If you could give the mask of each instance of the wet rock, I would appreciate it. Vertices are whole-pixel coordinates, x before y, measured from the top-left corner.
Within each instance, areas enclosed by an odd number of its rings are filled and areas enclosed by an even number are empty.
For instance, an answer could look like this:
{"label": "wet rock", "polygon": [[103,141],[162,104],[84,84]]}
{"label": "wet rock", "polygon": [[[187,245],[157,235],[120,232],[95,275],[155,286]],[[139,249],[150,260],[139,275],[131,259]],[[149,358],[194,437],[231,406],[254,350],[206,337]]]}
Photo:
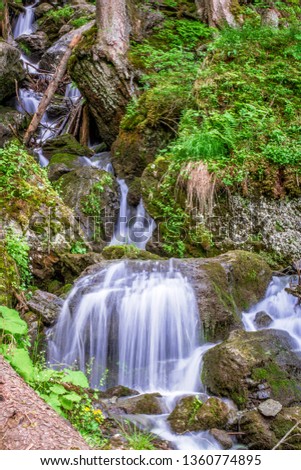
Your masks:
{"label": "wet rock", "polygon": [[127,259],[148,260],[158,260],[161,258],[156,255],[144,250],[139,249],[134,246],[130,245],[115,245],[109,246],[104,248],[102,252],[103,257],[108,260],[121,259]]}
{"label": "wet rock", "polygon": [[273,448],[277,443],[277,439],[274,433],[270,428],[270,423],[258,412],[254,410],[246,413],[242,416],[239,422],[239,428],[242,433],[239,437],[240,443],[247,445],[249,449],[254,450],[256,449],[261,450],[269,450]]}
{"label": "wet rock", "polygon": [[282,404],[272,399],[268,399],[259,405],[258,409],[263,416],[268,417],[275,417],[282,409]]}
{"label": "wet rock", "polygon": [[272,420],[270,425],[271,429],[274,433],[278,441],[284,437],[293,427],[297,423],[299,423],[291,433],[289,438],[283,445],[279,447],[279,449],[288,450],[301,450],[301,441],[300,437],[301,431],[301,406],[294,406],[289,408],[283,408],[279,414]]}
{"label": "wet rock", "polygon": [[42,57],[39,65],[41,69],[46,70],[51,72],[54,68],[58,66],[63,56],[67,49],[68,45],[75,35],[80,34],[90,29],[94,23],[93,21],[75,30],[73,30],[65,34],[59,39],[44,53]]}
{"label": "wet rock", "polygon": [[35,8],[35,17],[38,18],[42,17],[46,13],[51,10],[53,9],[53,5],[52,5],[48,3],[44,2],[40,4]]}
{"label": "wet rock", "polygon": [[14,109],[8,107],[0,106],[0,148],[2,148],[7,141],[14,137],[14,130],[17,132],[21,130],[25,126],[26,122],[26,117]]}
{"label": "wet rock", "polygon": [[83,254],[79,254],[65,253],[60,256],[59,267],[60,272],[64,279],[66,283],[71,283],[85,270],[90,266],[94,266],[97,262],[98,263],[104,260],[101,254],[93,252]]}
{"label": "wet rock", "polygon": [[154,415],[158,415],[162,414],[162,409],[159,398],[162,396],[158,393],[151,393],[149,394],[145,394],[137,396],[130,398],[121,398],[117,400],[116,404],[121,408],[128,414],[141,414]]}
{"label": "wet rock", "polygon": [[227,432],[219,429],[214,428],[210,430],[210,433],[223,448],[227,450],[232,448],[233,444],[233,442],[231,438]]}
{"label": "wet rock", "polygon": [[0,104],[6,99],[15,94],[16,85],[14,81],[20,82],[25,76],[20,58],[20,51],[15,47],[3,41],[0,41]]}
{"label": "wet rock", "polygon": [[87,239],[91,241],[91,244],[96,251],[101,250],[104,246],[105,242],[110,240],[113,235],[116,221],[119,213],[119,188],[115,180],[112,175],[105,171],[89,167],[84,167],[72,171],[60,177],[59,183],[63,200],[69,207],[73,209],[79,220],[82,229],[86,235]]}
{"label": "wet rock", "polygon": [[[202,378],[209,391],[219,396],[231,398],[241,409],[258,405],[261,399],[269,396],[283,405],[289,405],[301,401],[301,388],[300,384],[301,372],[301,360],[292,350],[295,345],[289,334],[283,331],[271,330],[264,330],[256,332],[237,331],[231,333],[229,339],[211,349],[205,354]],[[265,392],[265,397],[261,396],[261,392]]]}
{"label": "wet rock", "polygon": [[76,156],[86,156],[88,157],[93,155],[93,151],[87,147],[80,144],[72,135],[68,134],[63,134],[59,136],[48,140],[43,146],[43,152],[46,158],[50,158],[56,154],[66,154]]}
{"label": "wet rock", "polygon": [[104,392],[100,392],[101,399],[102,398],[110,398],[117,397],[117,398],[134,396],[135,395],[139,395],[139,392],[137,391],[121,385],[119,385],[108,389]]}
{"label": "wet rock", "polygon": [[63,300],[55,295],[48,292],[44,292],[40,290],[36,290],[30,299],[27,303],[32,312],[36,313],[41,317],[43,322],[45,326],[52,326],[57,320],[62,308],[63,304]]}
{"label": "wet rock", "polygon": [[266,312],[262,311],[261,311],[257,313],[255,317],[255,322],[258,328],[266,328],[271,324],[273,320],[272,319]]}
{"label": "wet rock", "polygon": [[256,254],[237,250],[209,259],[188,259],[180,266],[181,270],[191,282],[194,288],[206,339],[214,342],[227,338],[231,330],[241,327],[241,312],[260,300],[264,294],[271,278],[271,271],[263,259]]}
{"label": "wet rock", "polygon": [[29,35],[22,35],[17,38],[16,41],[19,45],[20,49],[23,50],[26,55],[30,57],[31,60],[38,61],[42,56],[49,45],[49,40],[47,34],[43,31],[38,31]]}
{"label": "wet rock", "polygon": [[185,397],[179,401],[172,413],[168,416],[168,421],[173,431],[179,434],[190,431],[198,431],[222,427],[226,425],[229,412],[228,406],[221,400],[217,398],[210,398],[204,403],[196,397],[190,396],[189,397]]}
{"label": "wet rock", "polygon": [[90,166],[85,159],[86,157],[80,157],[66,153],[58,153],[52,156],[50,163],[47,168],[48,177],[50,181],[56,181],[62,176],[67,173],[71,171],[85,166]]}

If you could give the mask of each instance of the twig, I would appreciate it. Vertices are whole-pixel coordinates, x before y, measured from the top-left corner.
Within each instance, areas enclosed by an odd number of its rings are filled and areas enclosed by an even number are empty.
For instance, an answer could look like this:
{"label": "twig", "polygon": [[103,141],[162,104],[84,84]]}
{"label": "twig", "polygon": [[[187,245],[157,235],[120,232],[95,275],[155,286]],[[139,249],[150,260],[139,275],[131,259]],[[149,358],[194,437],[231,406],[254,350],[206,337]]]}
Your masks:
{"label": "twig", "polygon": [[285,435],[273,448],[272,450],[276,450],[282,443],[284,443],[287,438],[292,432],[295,429],[300,425],[300,421],[298,421]]}

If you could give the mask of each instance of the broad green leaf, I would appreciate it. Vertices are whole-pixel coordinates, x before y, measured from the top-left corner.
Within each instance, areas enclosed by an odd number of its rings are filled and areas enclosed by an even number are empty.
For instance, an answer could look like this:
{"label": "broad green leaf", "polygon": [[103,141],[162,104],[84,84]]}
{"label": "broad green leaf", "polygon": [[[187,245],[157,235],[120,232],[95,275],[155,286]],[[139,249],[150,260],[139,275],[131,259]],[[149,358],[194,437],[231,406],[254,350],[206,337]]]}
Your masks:
{"label": "broad green leaf", "polygon": [[65,388],[61,385],[57,384],[54,384],[54,385],[50,387],[50,391],[57,395],[63,395],[67,393],[68,393]]}
{"label": "broad green leaf", "polygon": [[10,309],[6,307],[0,306],[0,329],[4,331],[5,333],[9,333],[13,335],[24,335],[27,333],[28,329],[26,322],[21,319],[18,312],[14,310]]}
{"label": "broad green leaf", "polygon": [[89,384],[87,379],[83,372],[79,371],[74,371],[67,369],[63,371],[66,373],[64,374],[66,374],[63,380],[64,382],[68,383],[72,383],[73,385],[78,386],[84,388],[88,388]]}
{"label": "broad green leaf", "polygon": [[35,369],[33,365],[32,361],[27,351],[23,349],[15,348],[11,352],[7,352],[5,356],[15,370],[24,378],[26,382],[33,382],[35,378]]}

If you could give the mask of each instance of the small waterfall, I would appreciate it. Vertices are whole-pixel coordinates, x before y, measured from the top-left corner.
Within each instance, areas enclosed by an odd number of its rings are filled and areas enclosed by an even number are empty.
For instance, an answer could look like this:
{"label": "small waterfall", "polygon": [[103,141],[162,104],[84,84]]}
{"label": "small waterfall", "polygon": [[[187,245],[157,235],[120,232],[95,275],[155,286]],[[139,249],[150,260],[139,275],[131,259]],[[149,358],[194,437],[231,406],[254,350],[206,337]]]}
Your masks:
{"label": "small waterfall", "polygon": [[114,235],[109,245],[116,245],[133,244],[138,248],[145,249],[147,243],[151,238],[156,225],[153,219],[146,213],[142,199],[137,207],[138,208],[131,208],[128,203],[127,200],[129,189],[124,179],[116,179],[120,187],[121,195],[119,216]]}
{"label": "small waterfall", "polygon": [[291,337],[295,340],[298,347],[297,349],[301,351],[301,305],[298,304],[298,299],[285,291],[286,287],[289,287],[292,277],[273,277],[273,278],[268,288],[264,299],[251,308],[250,311],[243,314],[243,320],[246,331],[255,331],[259,329],[258,325],[256,323],[256,314],[259,312],[266,312],[270,317],[272,321],[267,327],[272,329],[283,330],[289,333]]}
{"label": "small waterfall", "polygon": [[13,35],[15,39],[22,35],[28,35],[34,32],[34,27],[33,25],[35,20],[34,9],[35,5],[31,5],[26,7],[25,8],[25,12],[21,13],[18,17],[16,24],[14,28]]}
{"label": "small waterfall", "polygon": [[76,102],[81,98],[81,94],[77,87],[76,87],[72,85],[74,84],[70,83],[66,85],[65,98],[70,100],[72,102]]}
{"label": "small waterfall", "polygon": [[[49,361],[53,364],[78,365],[81,370],[89,372],[91,385],[99,388],[103,376],[108,368],[110,385],[119,384],[145,391],[158,390],[172,391],[198,385],[187,381],[187,377],[183,371],[183,360],[190,364],[192,357],[196,368],[198,361],[194,356],[200,345],[200,330],[198,308],[193,290],[186,278],[174,267],[172,262],[141,262],[125,261],[112,265],[107,269],[82,279],[77,283],[65,303],[60,318],[52,333],[52,337],[49,343]],[[193,376],[197,375],[197,371],[193,370]]]}

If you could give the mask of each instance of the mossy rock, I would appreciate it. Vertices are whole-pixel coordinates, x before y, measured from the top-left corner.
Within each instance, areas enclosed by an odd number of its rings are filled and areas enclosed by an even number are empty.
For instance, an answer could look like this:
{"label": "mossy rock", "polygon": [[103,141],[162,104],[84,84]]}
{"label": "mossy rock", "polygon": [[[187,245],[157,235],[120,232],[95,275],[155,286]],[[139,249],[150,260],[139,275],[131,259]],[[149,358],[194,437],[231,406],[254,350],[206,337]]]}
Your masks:
{"label": "mossy rock", "polygon": [[14,109],[4,106],[0,106],[0,147],[3,147],[6,142],[14,137],[13,130],[19,131],[23,129],[26,125],[27,120],[25,116]]}
{"label": "mossy rock", "polygon": [[294,406],[289,408],[283,408],[279,414],[274,419],[271,424],[271,428],[274,433],[278,441],[284,437],[292,428],[296,423],[300,424],[291,432],[290,437],[279,449],[297,450],[301,450],[301,441],[300,437],[301,429],[301,407]]}
{"label": "mossy rock", "polygon": [[156,255],[145,250],[141,250],[136,247],[132,245],[115,245],[109,246],[104,248],[102,252],[103,257],[108,260],[121,259],[144,260],[157,260],[162,259]]}
{"label": "mossy rock", "polygon": [[255,332],[237,331],[231,333],[229,339],[211,349],[205,354],[202,378],[204,384],[209,391],[219,396],[230,398],[237,404],[239,408],[252,407],[263,399],[272,398],[286,406],[301,402],[301,388],[300,384],[301,374],[301,362],[299,358],[292,350],[295,346],[292,339],[285,331],[271,330],[263,330]]}
{"label": "mossy rock", "polygon": [[3,243],[4,242],[0,242],[0,305],[6,306],[12,309],[14,301],[14,297],[13,290],[18,290],[20,284],[20,280],[18,270],[16,265],[14,261],[8,254]]}
{"label": "mossy rock", "polygon": [[240,443],[247,445],[249,449],[254,450],[271,450],[276,445],[278,441],[274,433],[270,428],[270,421],[266,419],[256,410],[252,410],[242,415],[239,421],[239,429],[242,433],[238,438]]}
{"label": "mossy rock", "polygon": [[87,166],[83,160],[80,156],[68,153],[54,153],[47,168],[48,177],[50,181],[56,181],[62,176],[67,173],[68,173],[72,170],[85,166]]}
{"label": "mossy rock", "polygon": [[121,398],[117,401],[117,405],[124,409],[128,414],[141,414],[154,415],[158,415],[162,414],[162,409],[159,398],[162,396],[158,393],[148,393],[150,394],[145,394],[128,398]]}
{"label": "mossy rock", "polygon": [[59,187],[64,201],[69,207],[73,209],[79,220],[82,229],[93,245],[94,249],[99,250],[103,248],[105,242],[109,241],[113,235],[115,225],[119,211],[119,188],[113,176],[107,172],[87,166],[72,171],[60,177],[58,181]]}
{"label": "mossy rock", "polygon": [[50,159],[56,154],[62,155],[63,154],[68,154],[74,156],[86,156],[88,157],[93,155],[93,151],[87,147],[82,145],[70,134],[64,134],[57,137],[47,140],[43,146],[43,152],[46,157]]}
{"label": "mossy rock", "polygon": [[16,89],[15,81],[20,82],[25,76],[25,72],[24,72],[20,58],[20,51],[15,47],[5,42],[0,39],[0,105],[6,99],[15,94],[15,87]]}
{"label": "mossy rock", "polygon": [[272,272],[266,262],[257,254],[237,250],[209,259],[189,259],[181,264],[181,270],[190,280],[194,288],[199,308],[205,340],[214,342],[226,339],[232,329],[242,328],[241,317],[242,311],[250,307],[261,299],[265,293],[272,276]]}
{"label": "mossy rock", "polygon": [[229,407],[221,400],[217,398],[210,398],[203,403],[198,397],[189,396],[180,400],[173,411],[168,417],[168,421],[173,431],[179,434],[187,432],[198,431],[216,428],[224,428],[227,422],[229,413]]}

